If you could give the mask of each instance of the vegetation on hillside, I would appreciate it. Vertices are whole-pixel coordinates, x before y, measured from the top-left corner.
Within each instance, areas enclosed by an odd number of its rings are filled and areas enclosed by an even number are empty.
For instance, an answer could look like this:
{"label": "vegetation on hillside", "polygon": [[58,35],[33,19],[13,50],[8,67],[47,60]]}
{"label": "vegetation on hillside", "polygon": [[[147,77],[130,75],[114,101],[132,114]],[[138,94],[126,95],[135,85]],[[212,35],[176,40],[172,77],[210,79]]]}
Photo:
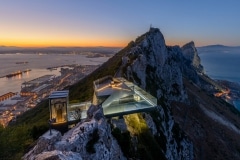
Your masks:
{"label": "vegetation on hillside", "polygon": [[[140,159],[147,159],[151,160],[158,159],[165,159],[165,157],[163,153],[162,154],[162,149],[158,142],[152,134],[146,123],[146,122],[141,113],[137,113],[139,114],[133,114],[124,116],[125,122],[127,125],[128,130],[133,138],[135,138],[136,144],[133,144],[134,140],[129,143],[132,144],[132,148],[126,153],[126,150],[123,149],[125,147],[129,147],[125,144],[119,143],[121,147],[125,152],[128,156],[128,157]],[[121,135],[124,136],[127,140],[128,136],[125,132]],[[118,136],[117,138],[119,142],[119,140]]]}
{"label": "vegetation on hillside", "polygon": [[70,98],[70,103],[73,102],[80,102],[88,100],[92,100],[93,92],[93,81],[97,79],[101,78],[105,76],[110,75],[114,76],[114,74],[118,71],[119,67],[120,66],[122,61],[122,57],[125,53],[129,51],[133,45],[133,43],[129,43],[128,46],[123,49],[117,53],[106,62],[103,64],[97,69],[92,73],[77,83],[69,87],[70,95],[69,100]]}
{"label": "vegetation on hillside", "polygon": [[[9,125],[8,127],[4,128],[0,125],[0,159],[14,159],[18,160],[36,143],[36,139],[41,135],[48,130],[48,123],[49,115],[48,102],[49,101],[45,100],[34,108],[17,117],[17,121]],[[109,75],[114,75],[121,63],[121,57],[134,45],[130,42],[128,46],[117,53],[111,58],[91,74],[87,76],[83,79],[77,83],[73,85],[66,88],[70,90],[70,102],[80,102],[84,101],[91,100],[93,93],[93,81],[104,76]]]}
{"label": "vegetation on hillside", "polygon": [[48,110],[48,101],[43,102],[33,109],[26,112],[17,118],[17,120],[13,125],[13,123],[8,126],[9,127],[4,128],[0,126],[0,159],[21,159],[24,153],[28,151],[35,143],[34,143],[37,138],[45,132],[48,128],[49,111]]}

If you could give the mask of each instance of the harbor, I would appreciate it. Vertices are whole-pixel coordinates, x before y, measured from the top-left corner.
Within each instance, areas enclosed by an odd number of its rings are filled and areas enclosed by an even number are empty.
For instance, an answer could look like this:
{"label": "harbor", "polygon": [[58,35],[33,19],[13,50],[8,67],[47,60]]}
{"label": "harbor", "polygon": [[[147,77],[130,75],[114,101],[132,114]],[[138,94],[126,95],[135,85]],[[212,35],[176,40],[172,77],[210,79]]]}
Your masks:
{"label": "harbor", "polygon": [[[3,99],[0,103],[0,122],[5,128],[9,122],[17,120],[17,116],[30,109],[35,107],[39,103],[51,94],[54,90],[62,90],[67,86],[75,83],[86,76],[100,66],[98,65],[71,65],[60,68],[57,69],[58,75],[52,74],[47,74],[31,79],[27,81],[23,81],[21,84],[19,93],[10,92],[2,95]],[[45,73],[51,73],[52,71],[47,70]]]}
{"label": "harbor", "polygon": [[48,96],[52,91],[65,89],[63,88],[67,86],[75,83],[90,73],[97,68],[110,57],[88,58],[84,55],[78,54],[71,55],[67,54],[43,54],[40,56],[37,54],[28,54],[22,53],[20,54],[2,54],[0,61],[2,69],[0,71],[0,95],[4,95],[10,92],[17,94],[0,102],[0,122],[4,127],[8,125],[9,122],[16,120],[19,115],[28,110],[34,107]]}

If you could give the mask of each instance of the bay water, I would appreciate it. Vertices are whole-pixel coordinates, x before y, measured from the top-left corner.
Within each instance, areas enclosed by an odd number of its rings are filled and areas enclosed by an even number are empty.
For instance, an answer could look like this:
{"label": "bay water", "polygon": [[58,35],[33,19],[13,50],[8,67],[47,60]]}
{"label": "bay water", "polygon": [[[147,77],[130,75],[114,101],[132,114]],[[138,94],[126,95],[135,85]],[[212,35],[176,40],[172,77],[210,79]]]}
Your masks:
{"label": "bay water", "polygon": [[[213,79],[224,80],[230,81],[232,82],[236,82],[240,84],[240,49],[239,49],[235,47],[225,47],[220,49],[218,48],[214,49],[198,48],[198,52],[201,59],[201,64],[203,65],[205,73],[210,77]],[[233,102],[235,107],[240,111],[240,100],[237,100]]]}
{"label": "bay water", "polygon": [[[0,78],[0,95],[2,95],[9,92],[20,92],[21,88],[21,84],[27,81],[40,77],[44,75],[54,75],[59,76],[60,74],[60,66],[75,64],[84,65],[98,65],[103,63],[109,59],[109,57],[87,58],[85,55],[75,54],[26,54],[16,53],[18,54],[0,54],[0,77],[4,78]],[[21,75],[16,76],[9,78],[3,77],[4,76],[17,71],[23,71],[28,69],[32,70]],[[49,67],[58,67],[58,69],[56,70],[48,70]]]}

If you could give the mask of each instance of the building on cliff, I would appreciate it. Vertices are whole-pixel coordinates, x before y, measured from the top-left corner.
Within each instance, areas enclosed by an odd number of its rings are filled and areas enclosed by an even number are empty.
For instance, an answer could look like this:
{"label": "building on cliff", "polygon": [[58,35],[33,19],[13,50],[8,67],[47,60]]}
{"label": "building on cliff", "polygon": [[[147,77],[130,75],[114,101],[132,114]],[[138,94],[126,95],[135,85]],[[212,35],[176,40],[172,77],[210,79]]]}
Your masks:
{"label": "building on cliff", "polygon": [[[103,107],[103,112],[105,117],[111,117],[122,116],[128,114],[143,112],[149,111],[153,109],[157,106],[157,99],[145,91],[134,84],[121,77],[115,78],[109,76],[104,77],[94,81],[93,84],[94,89],[93,102],[86,102],[71,104],[69,104],[69,100],[68,96],[69,92],[68,90],[60,91],[54,91],[49,97],[49,103],[50,119],[49,123],[56,129],[63,131],[67,130],[66,128],[79,121],[87,118],[87,111],[91,105],[95,105],[97,107]],[[65,128],[64,130],[61,128]]]}
{"label": "building on cliff", "polygon": [[61,91],[53,91],[49,97],[49,104],[50,118],[49,122],[52,127],[63,132],[65,132],[72,124],[76,124],[79,120],[84,119],[88,116],[87,115],[86,113],[91,104],[91,102],[85,102],[81,103],[69,104],[69,92],[68,90],[65,90]]}

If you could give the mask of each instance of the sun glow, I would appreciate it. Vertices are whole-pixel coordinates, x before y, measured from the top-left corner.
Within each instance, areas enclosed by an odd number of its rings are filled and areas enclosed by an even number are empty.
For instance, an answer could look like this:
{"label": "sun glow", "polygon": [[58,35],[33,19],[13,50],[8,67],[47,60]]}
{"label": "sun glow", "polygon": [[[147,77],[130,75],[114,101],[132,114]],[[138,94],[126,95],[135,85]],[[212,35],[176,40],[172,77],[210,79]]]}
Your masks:
{"label": "sun glow", "polygon": [[115,47],[123,47],[127,44],[129,40],[124,37],[118,38],[110,34],[101,34],[101,32],[95,33],[88,32],[84,30],[80,30],[77,32],[60,30],[46,29],[46,30],[26,28],[22,29],[18,29],[14,28],[16,30],[11,30],[7,28],[5,28],[5,30],[0,29],[0,33],[1,37],[0,40],[0,45],[10,46],[27,47],[46,47],[53,46],[60,47],[58,46],[67,47],[94,47],[98,46]]}
{"label": "sun glow", "polygon": [[123,42],[105,41],[96,40],[92,40],[86,41],[82,40],[76,41],[78,40],[66,40],[65,42],[63,38],[63,40],[59,40],[55,39],[57,40],[34,40],[30,41],[18,40],[11,40],[7,41],[3,40],[0,40],[0,44],[5,44],[3,45],[8,46],[27,47],[47,47],[51,46],[60,47],[60,46],[65,47],[95,47],[99,46],[114,47],[123,47],[128,43]]}

